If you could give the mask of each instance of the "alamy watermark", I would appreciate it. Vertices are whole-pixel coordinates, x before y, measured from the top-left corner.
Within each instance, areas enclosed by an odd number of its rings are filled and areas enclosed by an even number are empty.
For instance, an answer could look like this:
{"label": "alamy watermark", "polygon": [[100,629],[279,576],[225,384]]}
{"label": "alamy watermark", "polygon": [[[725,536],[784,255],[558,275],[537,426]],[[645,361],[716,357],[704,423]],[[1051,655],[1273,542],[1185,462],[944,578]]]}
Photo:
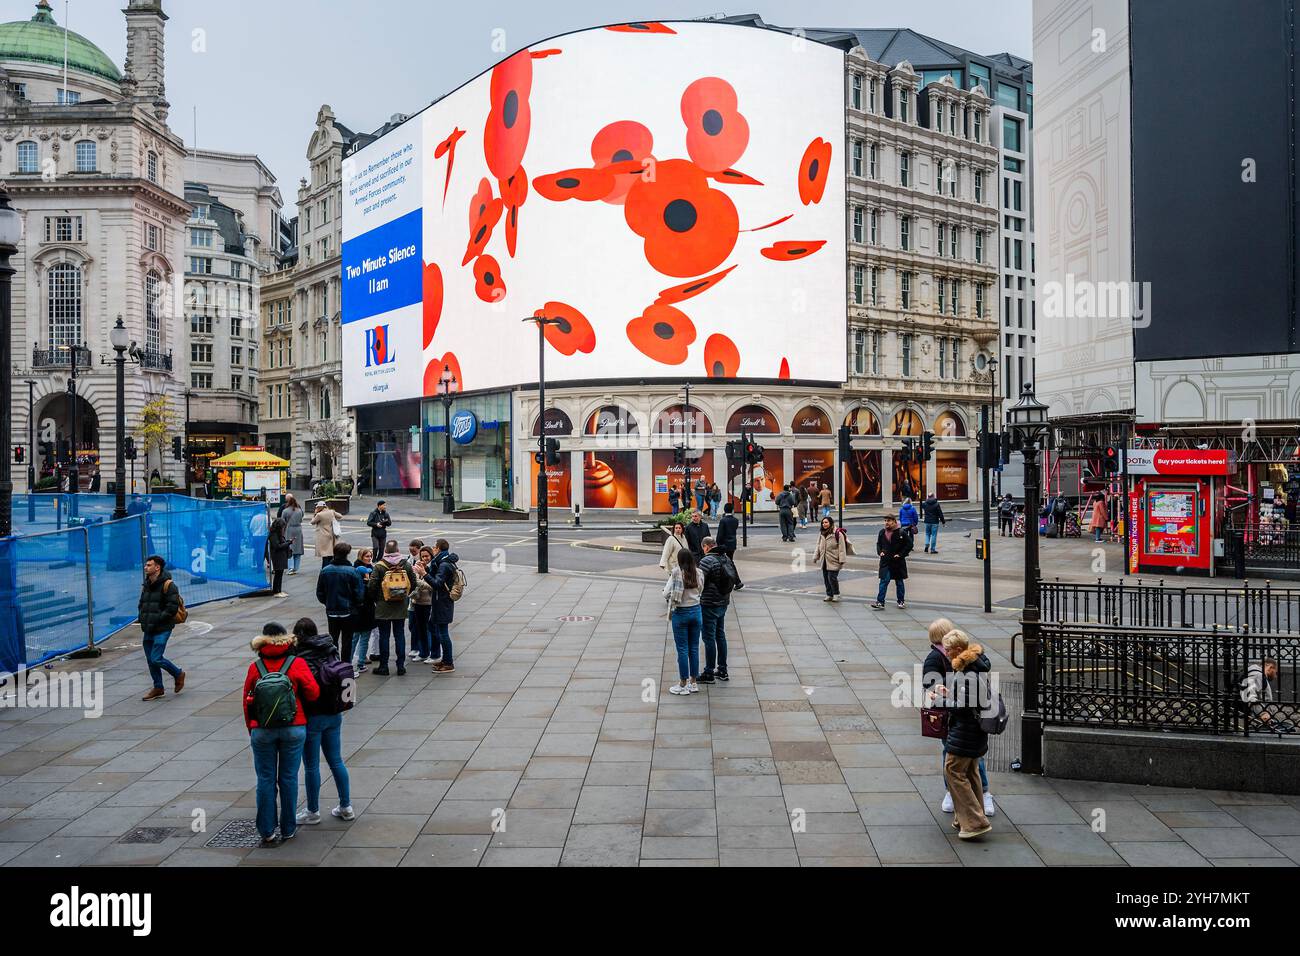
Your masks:
{"label": "alamy watermark", "polygon": [[15,674],[2,675],[13,680],[12,686],[7,682],[0,689],[0,708],[59,709],[81,709],[85,718],[97,718],[102,716],[104,707],[104,676],[102,671],[58,672],[20,668]]}

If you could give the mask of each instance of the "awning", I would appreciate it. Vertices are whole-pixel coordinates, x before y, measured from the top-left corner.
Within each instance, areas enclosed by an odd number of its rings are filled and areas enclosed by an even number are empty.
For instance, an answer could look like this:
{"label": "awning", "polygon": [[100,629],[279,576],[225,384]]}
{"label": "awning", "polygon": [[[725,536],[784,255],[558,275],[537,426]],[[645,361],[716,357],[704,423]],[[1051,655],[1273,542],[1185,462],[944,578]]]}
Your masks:
{"label": "awning", "polygon": [[264,451],[247,451],[239,450],[209,462],[209,467],[220,468],[290,468],[290,462]]}

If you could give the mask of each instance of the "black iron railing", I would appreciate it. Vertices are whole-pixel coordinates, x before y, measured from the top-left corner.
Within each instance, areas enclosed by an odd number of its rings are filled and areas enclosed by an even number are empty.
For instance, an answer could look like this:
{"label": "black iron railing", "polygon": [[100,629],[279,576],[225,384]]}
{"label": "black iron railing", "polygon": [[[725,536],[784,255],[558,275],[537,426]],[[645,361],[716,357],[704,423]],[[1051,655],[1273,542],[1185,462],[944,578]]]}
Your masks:
{"label": "black iron railing", "polygon": [[76,363],[78,368],[89,368],[92,364],[92,357],[90,349],[85,346],[65,346],[42,349],[36,344],[33,349],[32,367],[39,369],[47,369],[70,368],[73,360],[73,353],[76,352]]}
{"label": "black iron railing", "polygon": [[[1291,635],[1221,631],[1178,631],[1155,628],[1125,628],[1080,624],[1046,623],[1041,626],[1040,678],[1041,710],[1046,724],[1242,735],[1294,732],[1300,713],[1297,679],[1300,668],[1300,643]],[[1243,703],[1242,686],[1250,666],[1276,660],[1277,672],[1268,683],[1271,700],[1262,695],[1258,704]]]}
{"label": "black iron railing", "polygon": [[1223,565],[1233,570],[1236,576],[1244,579],[1248,568],[1258,570],[1300,570],[1300,529],[1282,529],[1269,526],[1249,525],[1234,527],[1229,526],[1224,529],[1224,554]]}
{"label": "black iron railing", "polygon": [[1162,581],[1155,583],[1118,581],[1114,583],[1079,584],[1056,580],[1040,582],[1041,617],[1044,622],[1112,625],[1125,627],[1211,630],[1215,627],[1239,630],[1300,634],[1300,588],[1279,588],[1267,583],[1262,586],[1244,585],[1230,588],[1168,586]]}

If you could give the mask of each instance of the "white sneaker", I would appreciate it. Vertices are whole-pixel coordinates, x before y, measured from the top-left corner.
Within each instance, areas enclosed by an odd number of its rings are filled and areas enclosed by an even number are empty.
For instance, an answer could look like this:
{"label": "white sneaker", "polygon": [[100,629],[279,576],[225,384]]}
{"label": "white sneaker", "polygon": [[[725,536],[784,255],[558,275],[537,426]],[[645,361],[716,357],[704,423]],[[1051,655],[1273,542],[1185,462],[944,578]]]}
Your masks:
{"label": "white sneaker", "polygon": [[440,658],[426,657],[421,662],[425,664],[429,664],[431,665],[440,662]]}
{"label": "white sneaker", "polygon": [[945,792],[941,805],[941,811],[945,813],[950,813],[954,812],[954,806],[952,797],[950,792]]}
{"label": "white sneaker", "polygon": [[688,695],[690,692],[687,686],[674,683],[670,686],[669,691],[671,694],[678,695]]}
{"label": "white sneaker", "polygon": [[699,693],[699,688],[696,682],[693,680],[687,683],[687,691],[690,693]]}
{"label": "white sneaker", "polygon": [[290,595],[286,592],[280,591],[282,592],[276,592],[273,596],[277,598],[286,598]]}
{"label": "white sneaker", "polygon": [[337,806],[331,810],[331,815],[335,817],[347,821],[355,820],[355,814],[351,805],[344,807]]}
{"label": "white sneaker", "polygon": [[296,815],[296,822],[300,825],[312,825],[319,824],[321,820],[320,812],[312,812],[305,808],[298,811]]}
{"label": "white sneaker", "polygon": [[412,660],[416,660],[420,658],[420,654],[416,651],[410,651],[408,654],[408,658]]}
{"label": "white sneaker", "polygon": [[990,793],[986,792],[983,795],[984,812],[986,817],[993,817],[996,813],[996,807]]}

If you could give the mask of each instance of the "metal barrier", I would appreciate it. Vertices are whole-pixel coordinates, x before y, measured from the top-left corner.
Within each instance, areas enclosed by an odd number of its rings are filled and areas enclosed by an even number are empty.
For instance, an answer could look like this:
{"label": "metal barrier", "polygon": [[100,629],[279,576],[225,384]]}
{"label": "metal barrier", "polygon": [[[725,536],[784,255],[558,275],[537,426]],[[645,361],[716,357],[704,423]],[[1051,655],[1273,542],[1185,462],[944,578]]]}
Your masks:
{"label": "metal barrier", "polygon": [[[1291,635],[1229,630],[1174,630],[1044,622],[1040,628],[1040,709],[1047,724],[1242,735],[1288,731],[1300,720],[1300,694],[1296,691],[1300,669],[1300,643]],[[1250,666],[1268,659],[1277,661],[1278,671],[1270,685],[1274,700],[1256,706],[1245,705],[1241,698],[1241,685]]]}
{"label": "metal barrier", "polygon": [[1245,578],[1248,568],[1257,571],[1277,570],[1293,572],[1300,568],[1300,529],[1284,529],[1266,526],[1250,525],[1234,527],[1229,526],[1224,529],[1224,555],[1220,566],[1232,569],[1237,578]]}
{"label": "metal barrier", "polygon": [[1099,579],[1095,585],[1055,581],[1039,581],[1041,619],[1045,622],[1105,624],[1128,627],[1209,630],[1215,627],[1245,630],[1300,634],[1300,588],[1277,588],[1268,583],[1262,586],[1243,585],[1231,588],[1168,586],[1162,580],[1156,584],[1123,582],[1105,583]]}

